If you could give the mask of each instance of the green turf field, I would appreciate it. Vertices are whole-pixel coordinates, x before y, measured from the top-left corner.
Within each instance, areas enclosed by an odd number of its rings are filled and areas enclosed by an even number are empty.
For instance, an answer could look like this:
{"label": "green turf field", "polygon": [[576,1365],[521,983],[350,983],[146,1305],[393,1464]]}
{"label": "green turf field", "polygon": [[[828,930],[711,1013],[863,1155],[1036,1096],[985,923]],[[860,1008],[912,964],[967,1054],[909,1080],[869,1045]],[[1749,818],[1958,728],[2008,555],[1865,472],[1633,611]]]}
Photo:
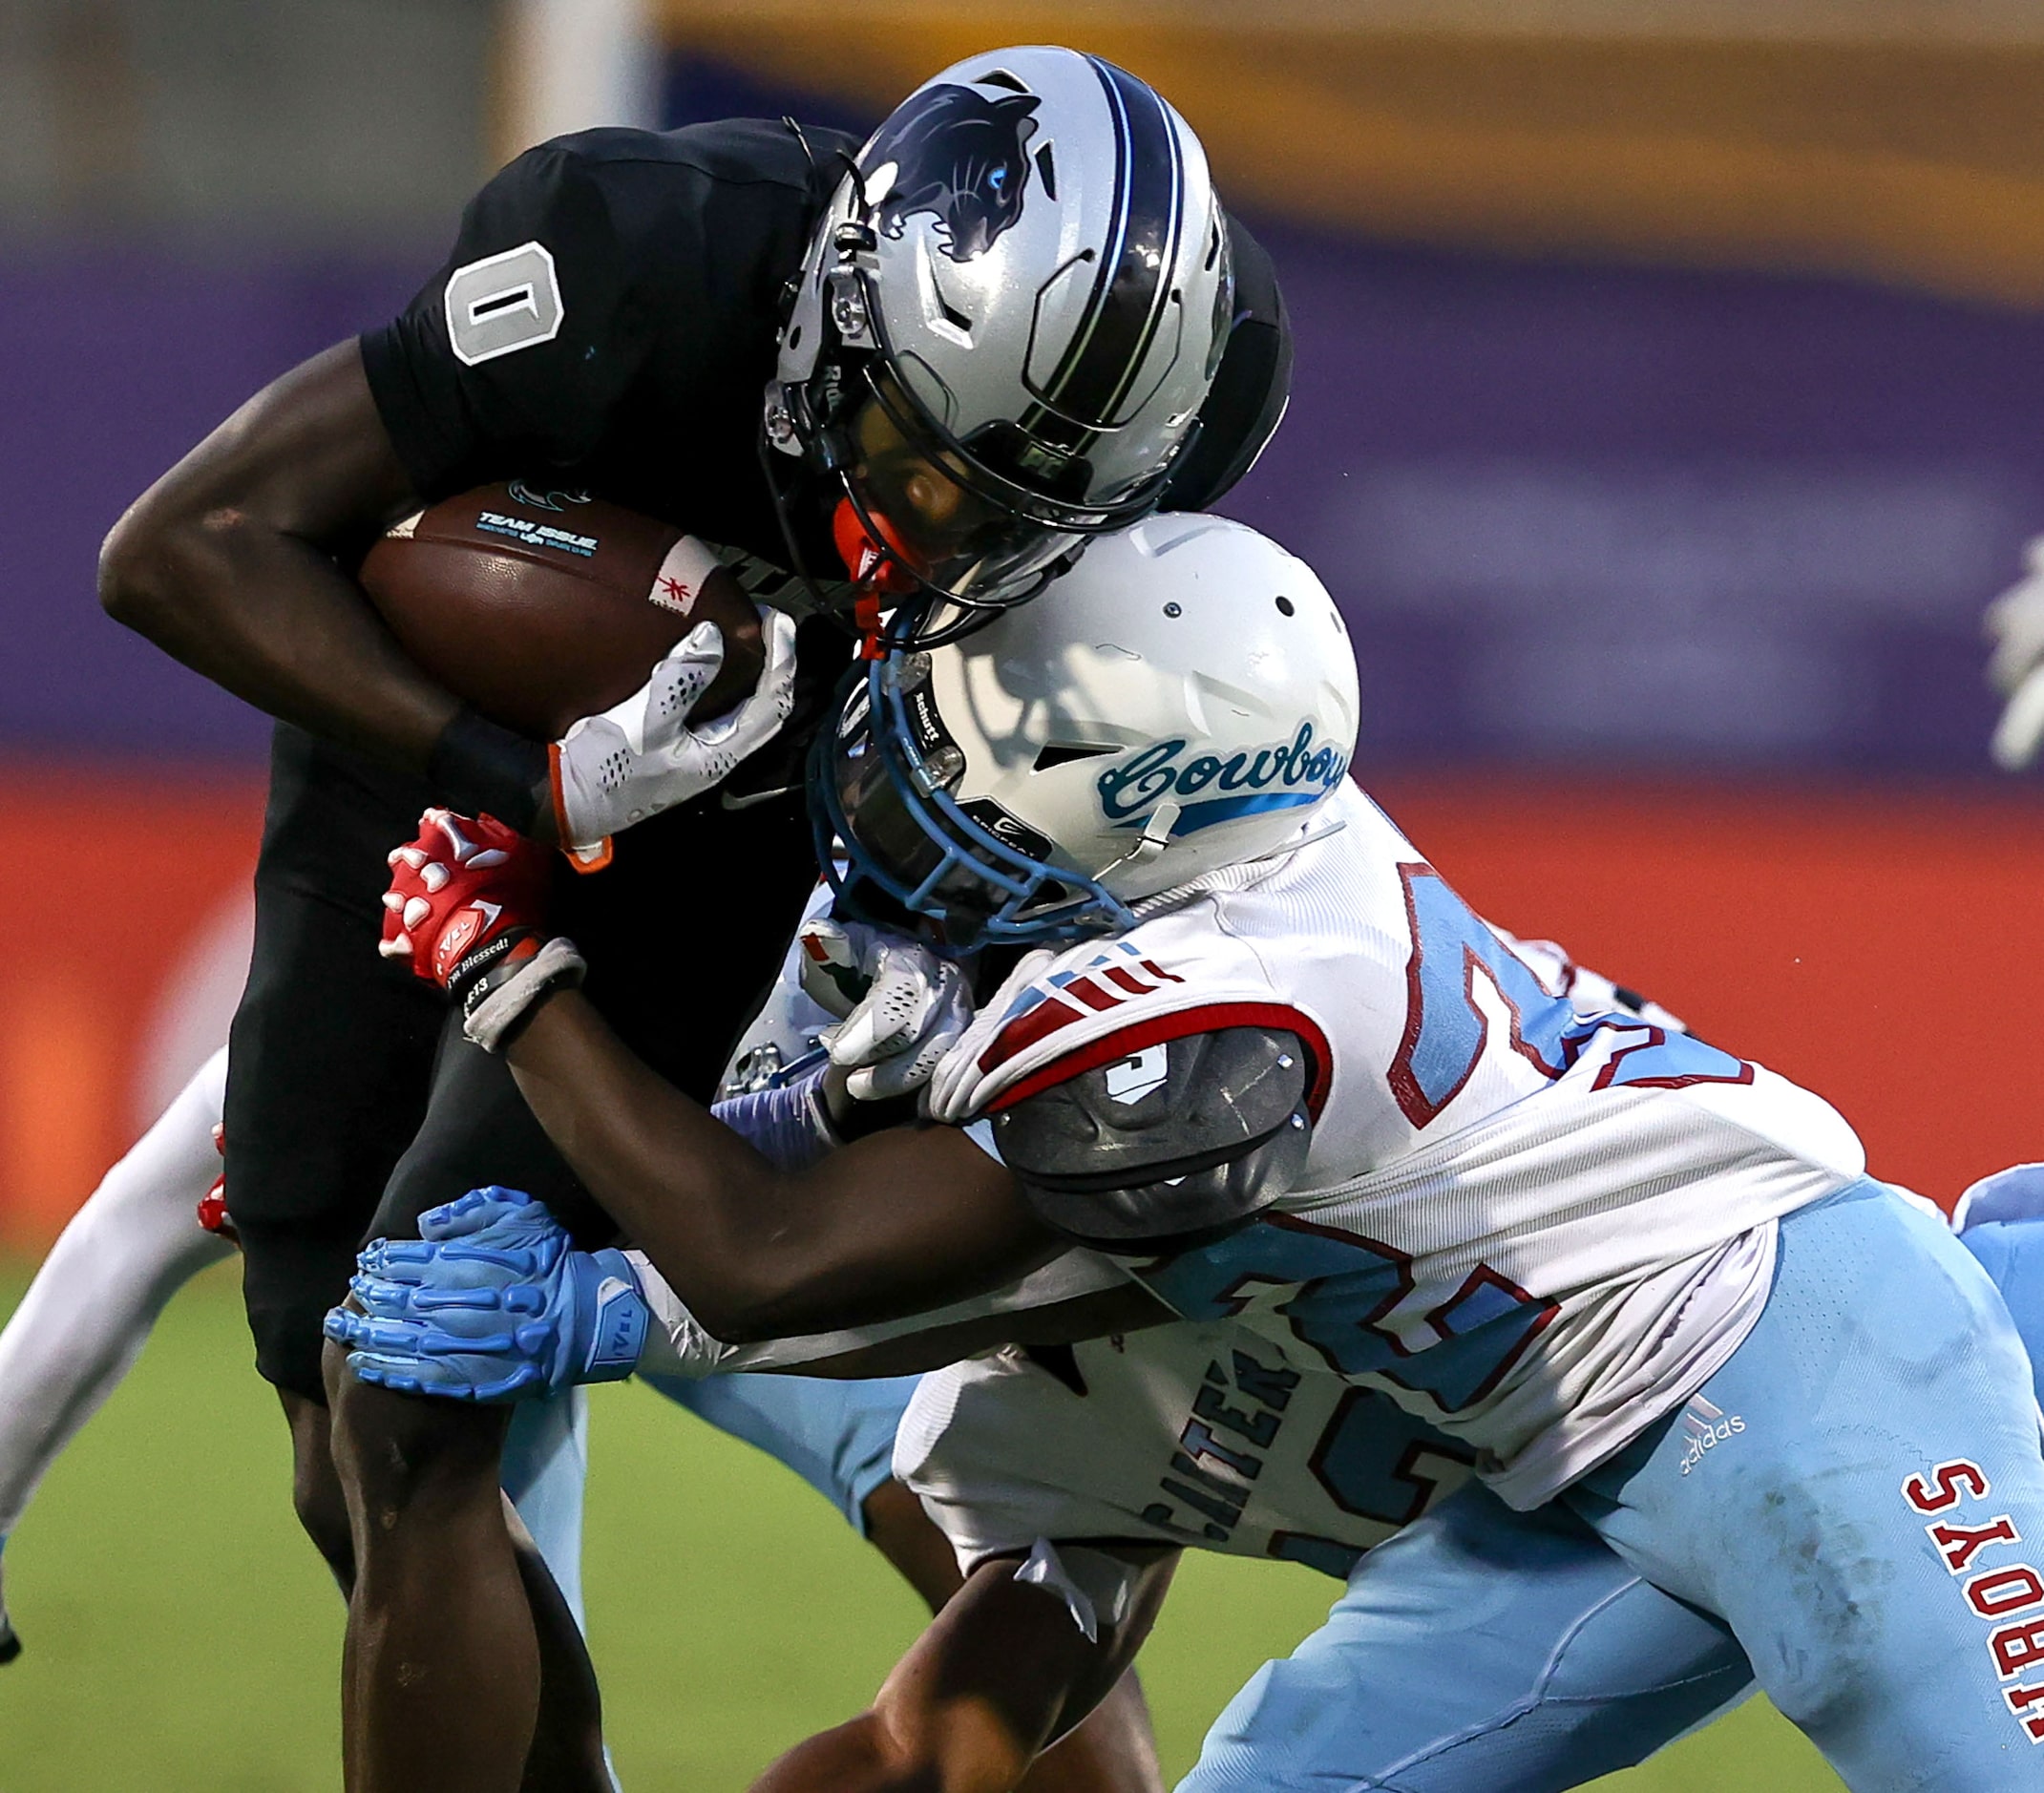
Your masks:
{"label": "green turf field", "polygon": [[[12,1793],[296,1793],[337,1788],[335,1692],[341,1606],[288,1515],[286,1442],[272,1397],[253,1375],[232,1272],[213,1272],[177,1300],[133,1378],[54,1473],[5,1558],[8,1594],[29,1651],[0,1676],[0,1787]],[[724,1793],[794,1739],[856,1710],[918,1626],[918,1603],[795,1477],[636,1387],[597,1391],[588,1555],[589,1605],[616,1757],[627,1789]],[[1169,1769],[1189,1765],[1206,1721],[1262,1658],[1285,1650],[1316,1623],[1335,1585],[1306,1570],[1200,1557],[1189,1563],[1143,1664]],[[1648,1767],[1597,1784],[1625,1793],[1812,1793],[1840,1785],[1799,1737],[1757,1702]],[[18,1269],[0,1281],[0,1308],[11,1308],[21,1282]]]}

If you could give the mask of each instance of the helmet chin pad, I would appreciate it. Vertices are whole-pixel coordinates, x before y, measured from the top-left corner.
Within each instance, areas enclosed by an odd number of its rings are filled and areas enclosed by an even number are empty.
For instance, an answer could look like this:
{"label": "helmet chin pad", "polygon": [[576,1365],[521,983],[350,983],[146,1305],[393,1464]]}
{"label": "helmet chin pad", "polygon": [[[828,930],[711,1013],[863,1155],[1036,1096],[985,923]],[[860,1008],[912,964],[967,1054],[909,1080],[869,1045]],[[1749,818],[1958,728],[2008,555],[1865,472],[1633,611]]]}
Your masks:
{"label": "helmet chin pad", "polygon": [[906,597],[920,588],[915,570],[916,558],[902,541],[894,524],[883,513],[868,510],[863,515],[849,496],[840,496],[832,517],[832,540],[854,584],[882,596]]}

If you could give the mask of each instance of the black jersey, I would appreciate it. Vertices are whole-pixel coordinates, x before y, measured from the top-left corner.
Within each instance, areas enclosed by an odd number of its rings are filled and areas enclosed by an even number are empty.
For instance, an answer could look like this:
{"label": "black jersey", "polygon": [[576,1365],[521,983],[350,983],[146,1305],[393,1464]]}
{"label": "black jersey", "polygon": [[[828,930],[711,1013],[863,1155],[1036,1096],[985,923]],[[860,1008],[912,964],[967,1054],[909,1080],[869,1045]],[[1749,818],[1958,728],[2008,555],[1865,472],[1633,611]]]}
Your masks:
{"label": "black jersey", "polygon": [[[857,144],[834,133],[809,132],[809,146],[778,121],[734,120],[662,134],[622,129],[595,130],[537,146],[508,165],[469,204],[450,260],[393,323],[362,338],[367,375],[383,419],[420,496],[430,502],[491,479],[518,476],[590,490],[712,540],[784,563],[787,556],[756,452],[765,389],[774,370],[778,306],[833,179],[827,158]],[[799,506],[805,556],[819,573],[835,564],[818,505]]]}
{"label": "black jersey", "polygon": [[[604,129],[538,147],[504,169],[471,203],[450,261],[397,320],[362,340],[379,411],[420,496],[430,501],[504,476],[590,489],[776,567],[788,559],[756,451],[781,303],[850,137],[810,131],[810,148],[782,123],[731,121],[662,135]],[[567,1215],[578,1213],[576,1180],[534,1123],[505,1065],[451,1033],[434,1044],[444,1007],[436,993],[376,957],[387,849],[410,834],[426,801],[462,800],[457,789],[395,773],[281,724],[257,894],[256,959],[234,1028],[227,1098],[231,1204],[244,1244],[244,1288],[262,1372],[280,1386],[323,1402],[321,1316],[343,1296],[364,1233],[410,1234],[420,1210],[491,1181],[540,1193]],[[561,877],[556,915],[590,959],[590,999],[661,1074],[707,1101],[724,1056],[774,974],[816,872],[798,776],[805,714],[738,770],[750,808],[699,799],[629,830],[601,878]],[[1281,413],[1289,354],[1269,263],[1237,232],[1238,317],[1204,429],[1170,495],[1180,509],[1202,506],[1239,474]],[[801,675],[826,693],[851,643],[827,622],[805,628]],[[812,571],[834,567],[821,502],[794,517]],[[709,958],[644,949],[678,927],[718,941]]]}
{"label": "black jersey", "polygon": [[[837,133],[741,118],[661,133],[601,128],[531,149],[494,178],[469,205],[450,260],[395,321],[361,339],[368,375],[380,413],[419,493],[428,502],[497,477],[541,478],[593,491],[723,545],[784,566],[788,557],[758,454],[765,389],[774,370],[780,307],[814,224],[856,141]],[[1291,376],[1288,332],[1269,259],[1239,225],[1232,225],[1238,295],[1235,326],[1193,449],[1168,493],[1170,509],[1204,509],[1241,475],[1280,417]],[[838,576],[823,502],[799,500],[790,511],[807,566],[820,577]]]}

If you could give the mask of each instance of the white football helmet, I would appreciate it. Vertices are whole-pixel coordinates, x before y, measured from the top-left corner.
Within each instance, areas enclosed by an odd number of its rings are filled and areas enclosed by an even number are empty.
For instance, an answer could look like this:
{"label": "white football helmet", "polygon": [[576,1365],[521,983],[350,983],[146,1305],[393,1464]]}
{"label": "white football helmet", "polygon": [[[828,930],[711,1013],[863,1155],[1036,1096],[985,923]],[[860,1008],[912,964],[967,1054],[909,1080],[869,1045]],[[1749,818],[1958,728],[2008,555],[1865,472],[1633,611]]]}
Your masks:
{"label": "white football helmet", "polygon": [[[914,586],[968,610],[1020,601],[1088,536],[1120,528],[1149,513],[1191,438],[1233,320],[1228,230],[1197,137],[1152,88],[1102,59],[1057,47],[1018,47],[973,56],[924,83],[887,117],[839,184],[807,250],[767,398],[768,441],[837,480],[864,543],[898,562],[896,591]],[[940,542],[900,544],[901,501],[883,466],[863,466],[849,425],[866,399],[877,400],[896,434],[958,487],[955,516]]]}
{"label": "white football helmet", "polygon": [[1359,691],[1353,653],[1338,608],[1311,568],[1254,530],[1212,516],[1165,515],[1105,538],[1029,605],[1009,610],[969,638],[923,652],[896,653],[866,664],[813,750],[811,804],[840,913],[898,925],[906,909],[953,952],[994,941],[1040,940],[1129,926],[1131,904],[1223,867],[1281,851],[1347,774],[1359,722]]}

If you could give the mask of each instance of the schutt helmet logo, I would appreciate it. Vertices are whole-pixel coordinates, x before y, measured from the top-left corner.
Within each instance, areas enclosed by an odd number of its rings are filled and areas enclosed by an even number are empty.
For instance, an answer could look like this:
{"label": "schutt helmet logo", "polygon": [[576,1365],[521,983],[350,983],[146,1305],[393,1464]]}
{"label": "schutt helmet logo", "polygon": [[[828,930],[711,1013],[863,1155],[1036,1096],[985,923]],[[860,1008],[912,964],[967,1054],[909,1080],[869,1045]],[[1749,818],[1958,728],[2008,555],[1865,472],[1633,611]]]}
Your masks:
{"label": "schutt helmet logo", "polygon": [[899,239],[907,219],[917,214],[934,214],[949,260],[963,264],[984,253],[1021,216],[1029,167],[1023,147],[1034,133],[1038,97],[1026,95],[991,99],[970,87],[947,84],[931,89],[917,105],[885,125],[869,152],[868,164],[876,177],[892,164],[894,175],[875,209],[875,225],[891,239]]}

